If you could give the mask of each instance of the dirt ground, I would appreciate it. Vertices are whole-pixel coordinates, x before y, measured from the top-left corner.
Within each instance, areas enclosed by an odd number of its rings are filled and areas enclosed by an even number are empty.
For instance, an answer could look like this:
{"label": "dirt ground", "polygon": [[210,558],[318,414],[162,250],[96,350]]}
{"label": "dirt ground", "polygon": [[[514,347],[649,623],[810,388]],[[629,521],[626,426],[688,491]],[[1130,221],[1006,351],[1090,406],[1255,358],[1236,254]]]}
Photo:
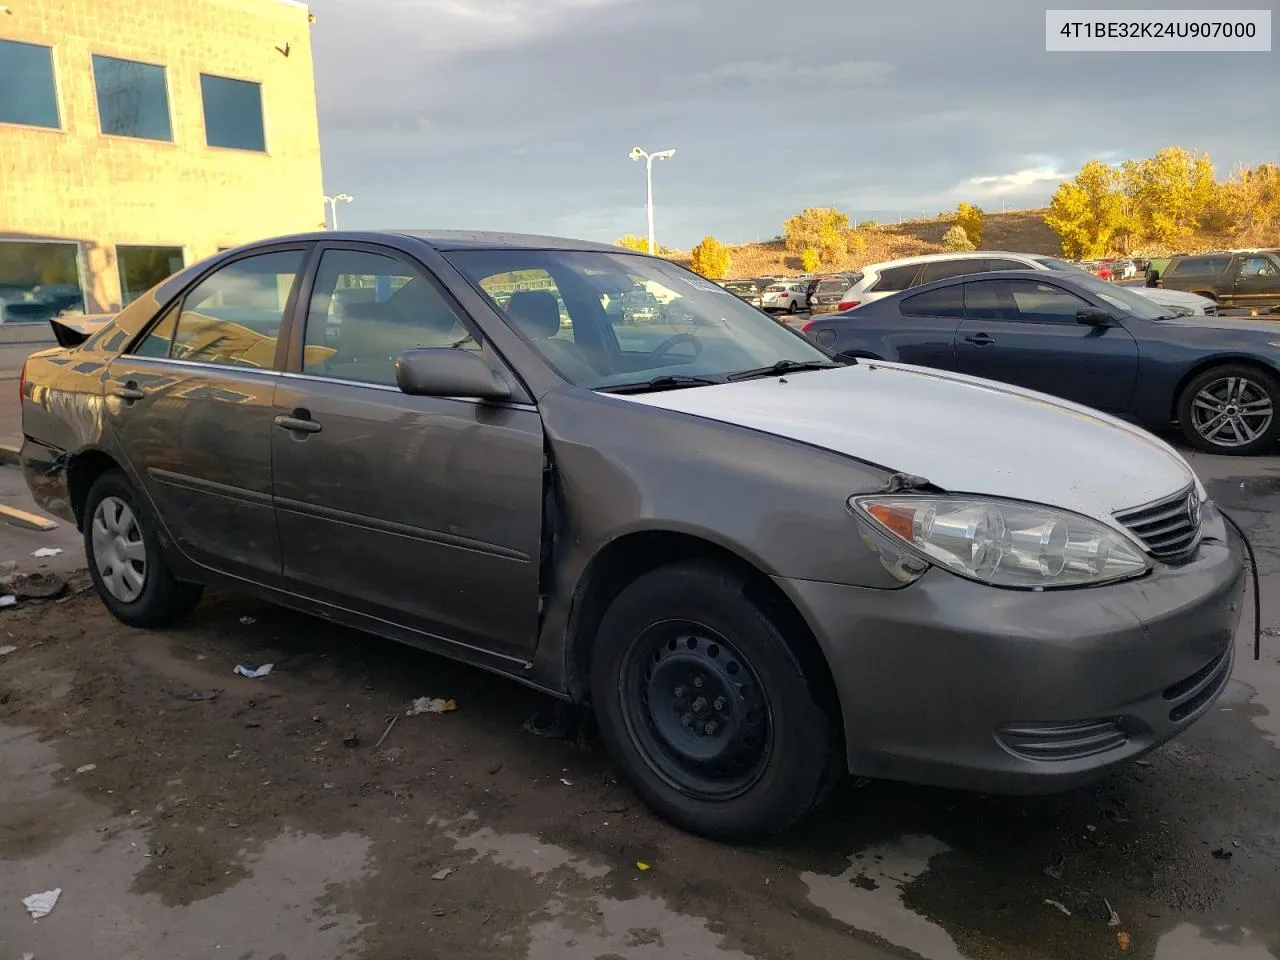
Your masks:
{"label": "dirt ground", "polygon": [[[640,807],[594,744],[537,739],[521,727],[543,700],[516,685],[445,660],[234,596],[210,593],[184,626],[161,632],[132,631],[109,618],[77,568],[74,530],[39,536],[0,526],[0,557],[35,570],[33,536],[71,545],[54,563],[70,580],[63,597],[0,609],[0,675],[0,959],[261,960],[441,960],[515,958],[534,960],[881,960],[888,957],[1077,960],[1114,955],[1169,960],[1259,960],[1280,955],[1275,879],[1280,873],[1280,636],[1267,636],[1264,660],[1251,662],[1251,636],[1241,633],[1236,678],[1214,712],[1148,760],[1083,791],[1044,799],[989,798],[880,783],[844,785],[820,813],[779,843],[751,848],[724,847],[680,834]],[[1280,622],[1280,462],[1197,459],[1211,493],[1250,529],[1264,573],[1264,624]],[[21,898],[57,887],[63,892],[51,914],[32,921]],[[454,698],[456,712],[406,716],[414,697]],[[0,468],[0,496],[20,506],[13,468]],[[265,679],[237,678],[233,667],[275,664]]]}

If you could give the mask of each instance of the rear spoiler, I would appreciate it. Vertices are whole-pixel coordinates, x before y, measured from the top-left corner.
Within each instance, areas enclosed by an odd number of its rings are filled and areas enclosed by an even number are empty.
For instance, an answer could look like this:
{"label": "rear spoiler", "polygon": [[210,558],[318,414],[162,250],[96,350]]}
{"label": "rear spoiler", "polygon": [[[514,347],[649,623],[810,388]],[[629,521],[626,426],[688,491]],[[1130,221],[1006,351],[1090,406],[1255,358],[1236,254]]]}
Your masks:
{"label": "rear spoiler", "polygon": [[50,322],[57,342],[61,347],[68,348],[81,345],[91,336],[103,328],[114,318],[114,314],[72,316],[51,318]]}

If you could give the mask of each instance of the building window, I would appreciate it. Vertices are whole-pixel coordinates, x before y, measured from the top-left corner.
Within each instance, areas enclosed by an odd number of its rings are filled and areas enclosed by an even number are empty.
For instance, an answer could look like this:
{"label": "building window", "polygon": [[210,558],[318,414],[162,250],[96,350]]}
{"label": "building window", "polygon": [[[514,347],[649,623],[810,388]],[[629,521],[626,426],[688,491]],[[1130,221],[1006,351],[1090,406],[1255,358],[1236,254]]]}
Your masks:
{"label": "building window", "polygon": [[49,47],[8,40],[0,40],[0,122],[59,129],[61,125],[58,110],[52,62],[52,52]]}
{"label": "building window", "polygon": [[261,152],[265,152],[265,138],[260,83],[202,74],[200,78],[204,112],[207,146],[220,147]]}
{"label": "building window", "polygon": [[63,314],[84,313],[84,297],[81,279],[77,244],[65,242],[4,242],[0,243],[0,323],[42,322]]}
{"label": "building window", "polygon": [[97,96],[101,133],[160,141],[173,141],[164,67],[97,55],[92,58]]}
{"label": "building window", "polygon": [[183,249],[179,247],[117,246],[117,257],[123,306],[127,306],[141,295],[185,267]]}

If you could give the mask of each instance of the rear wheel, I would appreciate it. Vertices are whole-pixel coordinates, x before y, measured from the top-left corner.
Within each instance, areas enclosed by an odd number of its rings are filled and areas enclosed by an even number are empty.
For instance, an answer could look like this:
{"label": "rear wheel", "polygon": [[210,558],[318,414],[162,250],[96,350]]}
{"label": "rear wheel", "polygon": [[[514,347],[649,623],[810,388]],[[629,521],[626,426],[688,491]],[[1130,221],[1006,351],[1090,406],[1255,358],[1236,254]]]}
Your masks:
{"label": "rear wheel", "polygon": [[1245,365],[1227,364],[1204,371],[1191,380],[1184,389],[1179,401],[1179,420],[1182,431],[1189,443],[1204,451],[1229,455],[1251,455],[1273,447],[1280,438],[1280,384],[1275,377],[1259,369]]}
{"label": "rear wheel", "polygon": [[741,578],[705,563],[680,563],[645,574],[619,593],[601,623],[592,665],[592,697],[602,738],[634,790],[660,814],[685,830],[717,839],[749,839],[777,834],[798,820],[819,801],[832,780],[834,739],[830,720],[818,702],[814,688],[774,622],[746,598]]}
{"label": "rear wheel", "polygon": [[200,599],[202,587],[173,579],[152,521],[143,508],[142,501],[121,471],[112,469],[100,475],[89,490],[83,510],[83,535],[89,570],[99,596],[113,615],[126,624],[138,627],[159,627],[171,623],[189,612]]}
{"label": "rear wheel", "polygon": [[791,300],[788,305],[787,312],[789,315],[793,315],[797,313],[798,306],[796,300]]}

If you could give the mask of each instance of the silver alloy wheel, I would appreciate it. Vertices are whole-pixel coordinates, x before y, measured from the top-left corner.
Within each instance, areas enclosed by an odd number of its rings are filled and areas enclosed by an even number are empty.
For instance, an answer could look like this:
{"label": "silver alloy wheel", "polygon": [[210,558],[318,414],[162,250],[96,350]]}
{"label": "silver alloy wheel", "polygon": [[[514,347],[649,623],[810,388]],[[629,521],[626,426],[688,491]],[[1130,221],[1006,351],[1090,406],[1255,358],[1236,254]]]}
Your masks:
{"label": "silver alloy wheel", "polygon": [[1253,442],[1266,433],[1272,424],[1275,413],[1272,399],[1265,386],[1244,376],[1230,376],[1211,381],[1199,390],[1192,400],[1191,413],[1193,427],[1200,436],[1213,445],[1228,448],[1240,447]]}
{"label": "silver alloy wheel", "polygon": [[139,597],[146,583],[147,565],[146,546],[135,515],[127,503],[115,496],[106,496],[97,506],[92,521],[92,537],[93,559],[104,586],[120,602],[131,603]]}

